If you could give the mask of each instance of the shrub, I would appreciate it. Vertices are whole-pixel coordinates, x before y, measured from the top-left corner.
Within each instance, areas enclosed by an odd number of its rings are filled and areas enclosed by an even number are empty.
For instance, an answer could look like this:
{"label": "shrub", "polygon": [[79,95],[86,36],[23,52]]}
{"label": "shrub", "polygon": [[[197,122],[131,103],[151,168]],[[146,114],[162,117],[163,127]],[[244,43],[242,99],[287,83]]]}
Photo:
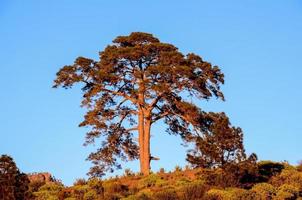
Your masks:
{"label": "shrub", "polygon": [[295,186],[287,184],[285,184],[279,187],[275,198],[273,199],[276,200],[284,200],[288,199],[289,200],[293,199],[297,199],[299,195],[299,188]]}
{"label": "shrub", "polygon": [[111,182],[104,182],[103,186],[104,185],[105,194],[106,193],[112,193],[110,194],[117,193],[124,193],[128,191],[128,187],[125,185],[123,185],[119,182],[115,182],[109,181]]}
{"label": "shrub", "polygon": [[162,179],[157,179],[155,185],[157,187],[161,187],[165,186],[169,184],[169,182],[161,178]]}
{"label": "shrub", "polygon": [[269,180],[272,176],[275,176],[281,173],[281,172],[285,167],[285,163],[274,162],[270,161],[262,161],[257,163],[258,167],[258,172],[260,176],[259,175],[260,182],[265,182]]}
{"label": "shrub", "polygon": [[76,180],[73,185],[75,186],[80,185],[86,185],[87,183],[87,181],[83,178],[79,178],[81,179],[76,179]]}
{"label": "shrub", "polygon": [[176,181],[175,185],[178,186],[184,186],[188,185],[191,181],[188,179],[184,177]]}
{"label": "shrub", "polygon": [[298,170],[283,170],[282,173],[277,176],[273,177],[271,181],[272,184],[278,187],[282,186],[283,184],[287,184],[296,186],[297,187],[302,191],[302,172],[296,171]]}
{"label": "shrub", "polygon": [[73,193],[73,189],[69,188],[63,188],[58,194],[58,199],[60,200],[64,200],[70,198],[72,198]]}
{"label": "shrub", "polygon": [[155,186],[157,182],[161,181],[161,177],[156,174],[150,174],[150,175],[145,177],[140,180],[138,184],[139,186],[139,188],[146,188]]}
{"label": "shrub", "polygon": [[95,191],[87,191],[89,192],[85,193],[84,198],[84,200],[94,200],[98,199],[98,196]]}
{"label": "shrub", "polygon": [[176,165],[174,171],[177,172],[181,172],[182,170],[182,168],[181,167],[177,165],[177,167]]}
{"label": "shrub", "polygon": [[45,183],[45,181],[44,181],[36,180],[38,181],[34,181],[30,182],[29,186],[29,190],[32,192],[37,192],[41,186],[43,186]]}
{"label": "shrub", "polygon": [[173,190],[165,190],[155,193],[155,195],[154,195],[156,200],[177,200],[178,198],[177,193]]}
{"label": "shrub", "polygon": [[181,188],[180,191],[181,195],[180,195],[182,200],[192,200],[199,199],[203,197],[207,189],[207,188],[202,182],[198,181],[191,183]]}
{"label": "shrub", "polygon": [[90,179],[87,183],[92,190],[96,192],[95,193],[97,194],[97,196],[103,197],[104,193],[103,183],[100,179],[96,178],[91,178],[93,179]]}
{"label": "shrub", "polygon": [[266,200],[266,198],[262,198],[257,194],[253,191],[246,190],[237,188],[230,188],[226,190],[224,190],[212,189],[208,191],[202,199],[205,200]]}
{"label": "shrub", "polygon": [[212,189],[207,192],[206,193],[204,199],[207,200],[230,200],[231,198],[231,194],[223,190],[216,189]]}
{"label": "shrub", "polygon": [[133,183],[129,185],[129,189],[128,194],[131,195],[132,194],[133,195],[139,192],[140,191],[138,187],[137,182]]}
{"label": "shrub", "polygon": [[135,195],[130,195],[124,198],[121,199],[123,200],[138,200],[137,196]]}
{"label": "shrub", "polygon": [[164,168],[160,168],[159,173],[165,173],[165,169]]}
{"label": "shrub", "polygon": [[255,192],[257,194],[263,199],[272,199],[276,192],[276,188],[272,185],[267,183],[261,183],[254,185],[252,189],[251,190]]}
{"label": "shrub", "polygon": [[228,191],[230,194],[230,196],[231,200],[265,200],[263,199],[268,200],[265,198],[261,198],[261,196],[254,192],[255,191],[242,189],[236,188],[230,188],[232,189],[228,189]]}
{"label": "shrub", "polygon": [[120,200],[122,197],[118,194],[110,193],[106,193],[104,196],[104,200]]}
{"label": "shrub", "polygon": [[144,193],[139,195],[138,195],[135,200],[152,200],[152,198],[146,194]]}
{"label": "shrub", "polygon": [[58,196],[60,192],[63,188],[63,185],[58,183],[54,183],[50,182],[51,183],[47,183],[41,187],[40,187],[38,191],[34,193],[36,200],[58,200]]}
{"label": "shrub", "polygon": [[257,181],[258,171],[258,169],[256,163],[256,155],[252,154],[248,159],[239,163],[233,163],[225,165],[223,169],[222,179],[225,179],[221,181],[223,181],[227,180],[225,184],[225,186],[230,187],[239,187],[247,189],[251,188]]}
{"label": "shrub", "polygon": [[136,198],[135,200],[153,200],[152,198],[153,194],[150,190],[151,189],[144,189],[142,190],[135,195],[135,199]]}
{"label": "shrub", "polygon": [[85,194],[85,193],[89,191],[89,186],[87,185],[77,185],[72,187],[73,191],[72,197],[75,197],[77,199],[83,199]]}
{"label": "shrub", "polygon": [[225,188],[228,187],[234,187],[238,186],[238,179],[234,174],[230,173],[227,172],[222,169],[218,168],[220,169],[206,170],[202,170],[202,171],[198,173],[198,177],[199,177],[206,182],[204,183],[210,186],[216,186]]}

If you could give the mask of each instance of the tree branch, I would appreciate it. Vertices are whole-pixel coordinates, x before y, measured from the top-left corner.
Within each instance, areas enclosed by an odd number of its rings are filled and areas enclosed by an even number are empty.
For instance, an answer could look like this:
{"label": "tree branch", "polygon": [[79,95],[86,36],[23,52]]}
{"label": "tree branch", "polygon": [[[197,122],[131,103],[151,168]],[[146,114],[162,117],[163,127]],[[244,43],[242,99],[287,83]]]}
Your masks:
{"label": "tree branch", "polygon": [[162,97],[164,94],[165,93],[163,93],[159,94],[150,104],[149,103],[148,110],[151,112],[154,107],[155,107],[158,102]]}
{"label": "tree branch", "polygon": [[127,101],[129,100],[125,98],[126,99],[124,99],[116,106],[115,110],[119,110],[122,105]]}
{"label": "tree branch", "polygon": [[121,96],[128,100],[130,100],[132,103],[137,104],[138,102],[137,100],[122,92],[115,91],[104,88],[101,88],[101,90],[112,94]]}
{"label": "tree branch", "polygon": [[133,127],[125,130],[127,131],[128,132],[139,130],[138,129],[138,127]]}
{"label": "tree branch", "polygon": [[169,115],[171,113],[167,112],[163,112],[165,113],[162,113],[158,115],[151,120],[151,124]]}

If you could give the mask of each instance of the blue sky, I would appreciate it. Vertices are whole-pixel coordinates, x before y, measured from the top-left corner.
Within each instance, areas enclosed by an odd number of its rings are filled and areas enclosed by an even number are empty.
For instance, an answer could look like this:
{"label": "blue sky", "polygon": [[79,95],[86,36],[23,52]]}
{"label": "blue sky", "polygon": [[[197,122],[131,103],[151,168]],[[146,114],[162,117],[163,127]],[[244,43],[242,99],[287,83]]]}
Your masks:
{"label": "blue sky", "polygon": [[[93,0],[87,1],[62,0],[44,1],[0,0],[0,7],[0,83],[1,87],[0,110],[0,154],[8,154],[12,156],[21,170],[25,172],[48,171],[68,185],[77,178],[84,177],[91,164],[84,159],[94,147],[83,147],[86,128],[78,128],[85,110],[80,107],[81,93],[78,87],[67,91],[62,89],[56,90],[51,88],[55,73],[64,65],[72,63],[77,56],[82,56],[98,59],[98,53],[118,35],[126,35],[134,31],[151,32],[162,41],[174,44],[184,53],[193,52],[201,55],[203,59],[219,66],[225,74],[226,80],[223,90],[226,98],[225,103],[214,99],[200,104],[203,109],[210,111],[225,111],[234,125],[242,127],[245,133],[244,142],[248,153],[255,152],[261,160],[288,161],[295,165],[302,157],[301,152],[302,128],[301,117],[302,88],[302,62],[301,58],[302,46],[302,3],[298,0],[271,0],[192,1],[160,0],[146,1],[138,0],[120,1],[116,0],[106,1]],[[165,134],[163,126],[159,125],[152,128],[152,153],[162,159],[153,163],[152,167],[156,172],[161,166],[168,170],[173,169],[175,165],[185,166],[185,150],[180,144],[179,138]],[[124,164],[124,168],[129,167],[134,171],[138,171],[138,162]]]}

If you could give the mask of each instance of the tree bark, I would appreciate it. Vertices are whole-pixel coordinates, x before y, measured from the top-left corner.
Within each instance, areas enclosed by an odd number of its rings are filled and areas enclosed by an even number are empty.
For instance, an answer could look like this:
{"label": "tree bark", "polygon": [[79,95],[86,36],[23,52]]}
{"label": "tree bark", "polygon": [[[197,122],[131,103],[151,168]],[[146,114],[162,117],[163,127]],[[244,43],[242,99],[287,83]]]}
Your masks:
{"label": "tree bark", "polygon": [[138,119],[139,117],[138,124],[139,146],[140,168],[141,173],[144,175],[149,175],[150,173],[150,134],[151,124],[151,120],[149,116],[145,114],[143,109],[141,109],[139,110]]}
{"label": "tree bark", "polygon": [[143,167],[144,165],[144,117],[143,112],[140,108],[139,110],[138,117],[138,130],[139,146],[139,155],[140,165],[140,169],[141,173],[145,174],[144,173]]}
{"label": "tree bark", "polygon": [[[138,80],[139,89],[138,90],[138,106],[139,110],[138,117],[138,125],[139,145],[139,152],[140,166],[140,170],[143,175],[149,175],[150,173],[150,137],[151,119],[150,115],[151,113],[145,106],[145,91],[146,89],[144,83],[144,75],[142,71],[141,77],[142,78]],[[139,65],[141,70],[142,70],[141,63]]]}
{"label": "tree bark", "polygon": [[144,156],[143,160],[144,158],[143,174],[145,175],[149,175],[150,173],[150,160],[151,162],[150,155],[151,157],[150,150],[150,135],[151,125],[151,121],[148,116],[147,118],[146,116],[144,127],[144,140],[143,142],[144,148],[143,152]]}

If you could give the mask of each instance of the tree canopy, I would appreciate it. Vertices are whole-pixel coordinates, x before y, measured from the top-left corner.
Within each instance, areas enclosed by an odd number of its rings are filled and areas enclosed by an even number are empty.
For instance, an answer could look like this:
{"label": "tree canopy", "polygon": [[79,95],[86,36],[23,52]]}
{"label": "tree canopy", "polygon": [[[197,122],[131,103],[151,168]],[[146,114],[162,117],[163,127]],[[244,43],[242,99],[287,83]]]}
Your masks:
{"label": "tree canopy", "polygon": [[29,191],[28,192],[29,186],[29,180],[26,174],[20,172],[15,163],[11,157],[6,155],[1,155],[0,158],[0,199],[3,200],[27,200],[31,199],[31,195]]}

